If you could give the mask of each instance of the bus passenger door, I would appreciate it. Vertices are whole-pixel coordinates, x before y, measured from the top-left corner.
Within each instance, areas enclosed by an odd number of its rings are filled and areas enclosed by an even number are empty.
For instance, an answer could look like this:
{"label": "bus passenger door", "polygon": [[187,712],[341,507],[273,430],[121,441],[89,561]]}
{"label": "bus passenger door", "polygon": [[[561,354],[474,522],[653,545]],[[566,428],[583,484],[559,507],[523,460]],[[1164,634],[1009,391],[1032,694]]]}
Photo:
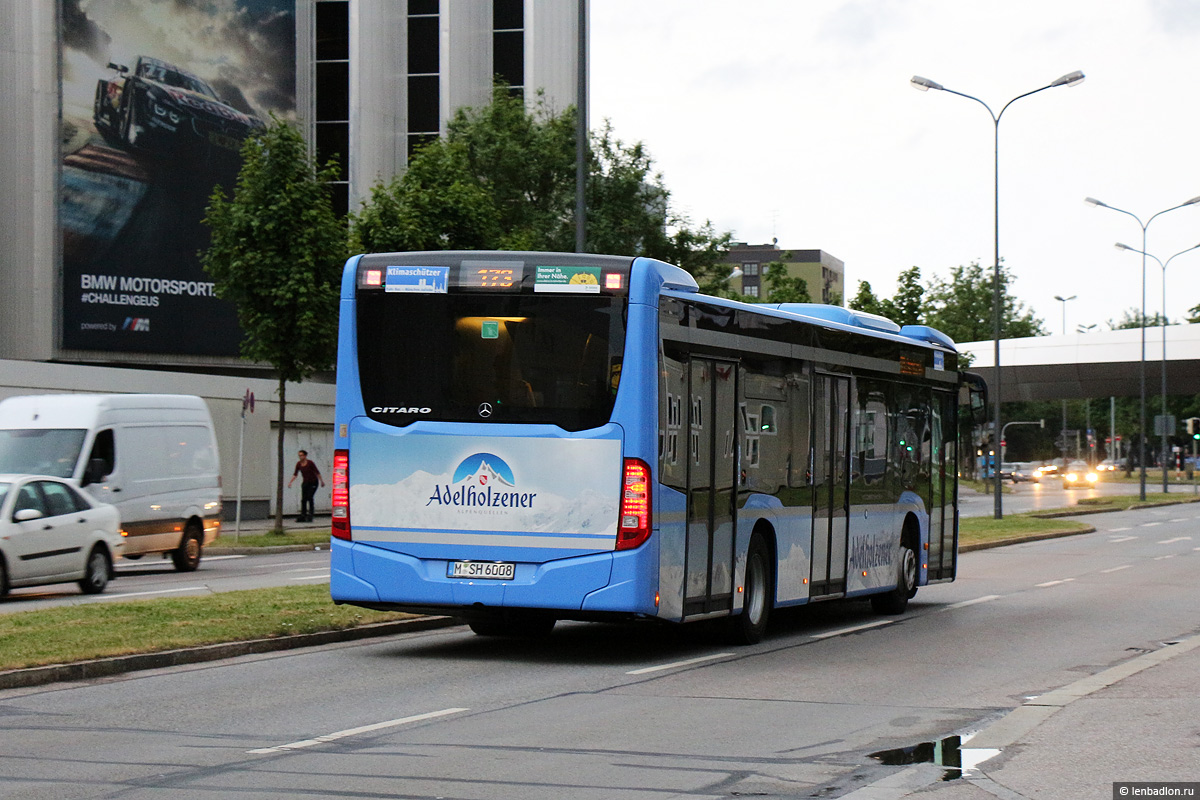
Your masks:
{"label": "bus passenger door", "polygon": [[692,616],[732,609],[736,468],[739,447],[737,421],[737,365],[732,362],[692,358],[689,371],[690,387],[688,454],[688,508],[685,581],[684,616]]}
{"label": "bus passenger door", "polygon": [[816,597],[843,594],[846,589],[846,575],[848,528],[848,486],[849,378],[827,375],[815,375],[813,414],[814,431],[812,563],[810,581],[810,597]]}

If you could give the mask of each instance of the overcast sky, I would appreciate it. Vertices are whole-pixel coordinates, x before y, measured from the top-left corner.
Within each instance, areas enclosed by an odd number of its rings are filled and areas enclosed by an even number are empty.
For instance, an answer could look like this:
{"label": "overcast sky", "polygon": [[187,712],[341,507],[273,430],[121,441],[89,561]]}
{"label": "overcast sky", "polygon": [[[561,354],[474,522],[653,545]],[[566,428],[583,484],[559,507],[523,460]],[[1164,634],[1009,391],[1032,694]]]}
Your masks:
{"label": "overcast sky", "polygon": [[[1113,248],[1118,240],[1141,250],[1142,229],[1132,217],[1082,202],[1087,195],[1146,219],[1200,194],[1200,2],[1190,0],[801,0],[592,0],[590,126],[610,118],[620,139],[645,142],[672,193],[674,205],[698,223],[708,219],[740,241],[826,251],[845,262],[847,297],[866,279],[880,296],[891,296],[899,271],[917,264],[926,278],[976,260],[990,268],[993,260],[993,121],[981,104],[942,91],[918,92],[908,82],[915,73],[986,102],[996,114],[1011,99],[1077,69],[1087,74],[1085,83],[1026,96],[1009,107],[999,123],[1000,254],[1016,275],[1011,291],[1057,335],[1063,328],[1063,306],[1054,296],[1078,296],[1066,305],[1066,329],[1119,320],[1125,310],[1142,306],[1142,256]],[[1159,216],[1149,227],[1146,250],[1163,260],[1200,242],[1200,203]],[[1166,314],[1175,322],[1200,301],[1199,250],[1179,256],[1167,268]],[[1162,269],[1147,259],[1147,314],[1162,310]]]}

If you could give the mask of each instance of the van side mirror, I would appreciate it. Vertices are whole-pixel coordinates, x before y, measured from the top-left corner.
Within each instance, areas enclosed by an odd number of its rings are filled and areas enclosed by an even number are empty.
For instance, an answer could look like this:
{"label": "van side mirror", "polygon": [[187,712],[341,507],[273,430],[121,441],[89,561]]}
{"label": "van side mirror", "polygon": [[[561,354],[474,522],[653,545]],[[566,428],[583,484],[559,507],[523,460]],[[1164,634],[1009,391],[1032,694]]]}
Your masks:
{"label": "van side mirror", "polygon": [[108,475],[110,471],[107,461],[101,458],[94,458],[89,460],[83,476],[82,486],[85,486],[102,481]]}
{"label": "van side mirror", "polygon": [[25,522],[38,519],[44,516],[43,512],[38,509],[28,508],[16,511],[13,516],[14,521],[19,522]]}

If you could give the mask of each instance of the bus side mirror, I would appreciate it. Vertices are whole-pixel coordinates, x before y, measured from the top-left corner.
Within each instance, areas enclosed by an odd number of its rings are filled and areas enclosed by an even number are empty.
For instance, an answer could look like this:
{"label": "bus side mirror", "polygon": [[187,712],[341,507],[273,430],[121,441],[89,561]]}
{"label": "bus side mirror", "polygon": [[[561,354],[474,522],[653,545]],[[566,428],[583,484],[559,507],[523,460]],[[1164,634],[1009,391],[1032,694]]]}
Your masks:
{"label": "bus side mirror", "polygon": [[981,425],[987,422],[987,385],[981,375],[969,372],[962,372],[960,376],[959,399],[960,408],[964,409],[974,425]]}

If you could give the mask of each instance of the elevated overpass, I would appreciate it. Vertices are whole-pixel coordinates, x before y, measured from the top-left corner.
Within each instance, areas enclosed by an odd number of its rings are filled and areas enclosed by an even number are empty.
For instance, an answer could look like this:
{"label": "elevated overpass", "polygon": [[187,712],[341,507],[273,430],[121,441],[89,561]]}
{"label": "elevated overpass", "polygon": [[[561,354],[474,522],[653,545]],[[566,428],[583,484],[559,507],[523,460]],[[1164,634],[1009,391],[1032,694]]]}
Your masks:
{"label": "elevated overpass", "polygon": [[[1002,402],[1135,396],[1140,395],[1141,328],[1001,340],[1000,357]],[[1200,324],[1166,326],[1167,393],[1172,395],[1200,393]],[[1156,398],[1160,394],[1163,347],[1163,327],[1146,328],[1145,349],[1147,398]],[[983,376],[992,392],[995,385],[994,341],[957,343],[958,350],[973,355],[970,370]]]}

